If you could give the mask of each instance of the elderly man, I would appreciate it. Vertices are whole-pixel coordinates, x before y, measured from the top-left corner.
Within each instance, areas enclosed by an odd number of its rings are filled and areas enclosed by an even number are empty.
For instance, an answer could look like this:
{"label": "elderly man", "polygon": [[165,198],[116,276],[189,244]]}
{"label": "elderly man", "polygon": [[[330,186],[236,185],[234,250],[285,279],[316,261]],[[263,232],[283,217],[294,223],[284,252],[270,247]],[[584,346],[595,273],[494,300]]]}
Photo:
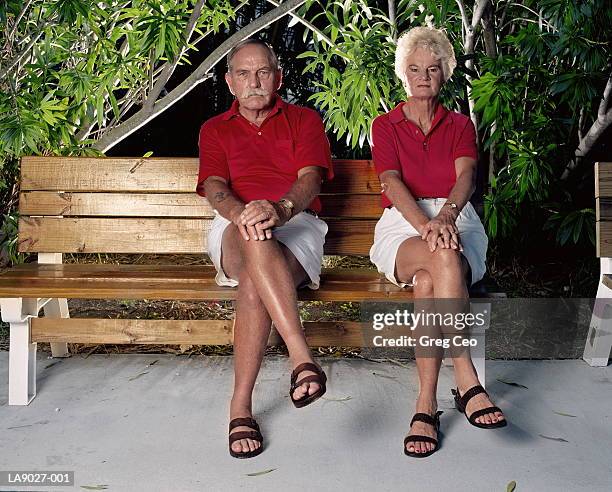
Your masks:
{"label": "elderly man", "polygon": [[252,415],[252,393],[273,322],[287,347],[292,366],[290,397],[296,407],[303,407],[323,395],[326,389],[326,374],[313,360],[303,333],[297,307],[296,287],[318,288],[322,254],[327,226],[317,215],[321,207],[318,195],[323,176],[330,180],[333,176],[329,146],[320,117],[315,111],[286,103],[276,94],[282,83],[282,73],[276,56],[270,45],[255,39],[247,39],[234,47],[227,56],[228,71],[225,76],[228,87],[236,99],[228,111],[205,122],[200,129],[200,166],[197,193],[207,198],[216,212],[208,237],[208,251],[217,270],[216,280],[219,285],[238,286],[234,332],[235,376],[234,391],[230,405],[229,450],[232,457],[247,458],[261,454],[264,440]]}

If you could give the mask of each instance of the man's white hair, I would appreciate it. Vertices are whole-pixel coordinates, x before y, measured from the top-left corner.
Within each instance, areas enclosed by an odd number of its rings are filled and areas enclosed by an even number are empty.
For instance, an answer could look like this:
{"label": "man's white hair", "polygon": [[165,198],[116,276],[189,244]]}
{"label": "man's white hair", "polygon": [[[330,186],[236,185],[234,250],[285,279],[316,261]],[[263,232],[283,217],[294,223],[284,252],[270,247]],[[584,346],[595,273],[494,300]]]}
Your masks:
{"label": "man's white hair", "polygon": [[432,53],[441,63],[444,83],[450,78],[457,64],[453,47],[444,31],[436,28],[423,26],[413,28],[401,35],[398,41],[395,56],[395,73],[402,82],[409,95],[411,95],[407,80],[407,57],[411,54],[419,47],[428,48]]}

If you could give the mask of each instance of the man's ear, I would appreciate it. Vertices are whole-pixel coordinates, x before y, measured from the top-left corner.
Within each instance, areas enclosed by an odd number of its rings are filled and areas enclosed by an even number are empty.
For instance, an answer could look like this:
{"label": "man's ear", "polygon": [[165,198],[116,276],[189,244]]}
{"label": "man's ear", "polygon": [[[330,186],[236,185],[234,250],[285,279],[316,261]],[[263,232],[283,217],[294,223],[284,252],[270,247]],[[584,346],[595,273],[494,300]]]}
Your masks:
{"label": "man's ear", "polygon": [[231,94],[235,96],[235,93],[232,87],[231,78],[229,72],[226,72],[225,75],[225,80]]}
{"label": "man's ear", "polygon": [[282,69],[280,69],[279,68],[277,77],[278,79],[276,90],[277,92],[282,87],[283,77]]}

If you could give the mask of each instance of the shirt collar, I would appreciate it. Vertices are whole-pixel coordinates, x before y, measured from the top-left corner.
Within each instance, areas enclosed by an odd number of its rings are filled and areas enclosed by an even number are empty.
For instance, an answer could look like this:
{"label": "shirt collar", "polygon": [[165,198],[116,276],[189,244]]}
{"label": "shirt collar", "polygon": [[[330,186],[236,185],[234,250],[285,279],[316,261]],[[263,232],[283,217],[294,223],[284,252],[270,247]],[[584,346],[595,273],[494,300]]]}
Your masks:
{"label": "shirt collar", "polygon": [[[405,117],[402,108],[405,102],[400,102],[394,109],[389,112],[389,118],[390,122],[397,124],[404,121]],[[435,113],[434,118],[432,122],[431,129],[433,129],[439,122],[443,120],[448,113],[448,111],[443,105],[439,103]]]}
{"label": "shirt collar", "polygon": [[[287,103],[277,94],[275,94],[274,99],[274,105],[271,111],[266,118],[268,118],[281,111],[286,109]],[[240,115],[239,108],[239,103],[237,99],[235,99],[232,104],[229,110],[225,112],[223,116],[223,120],[227,121],[236,116]]]}

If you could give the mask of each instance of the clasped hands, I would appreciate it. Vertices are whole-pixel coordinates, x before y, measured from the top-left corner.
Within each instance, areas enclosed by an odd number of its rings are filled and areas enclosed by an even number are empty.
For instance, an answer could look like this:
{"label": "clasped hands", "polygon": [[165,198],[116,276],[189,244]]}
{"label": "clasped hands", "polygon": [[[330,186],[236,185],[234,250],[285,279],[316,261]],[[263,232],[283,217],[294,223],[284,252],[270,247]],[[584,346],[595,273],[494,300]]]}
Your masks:
{"label": "clasped hands", "polygon": [[265,200],[253,200],[242,207],[237,207],[232,210],[230,219],[237,227],[242,237],[246,240],[264,240],[272,238],[272,228],[282,226],[289,218],[289,214],[287,209],[276,202]]}
{"label": "clasped hands", "polygon": [[463,249],[460,242],[458,234],[458,230],[455,222],[457,217],[451,208],[443,208],[438,215],[422,226],[420,231],[422,240],[426,241],[431,252],[433,252],[438,248],[444,248],[462,251]]}

